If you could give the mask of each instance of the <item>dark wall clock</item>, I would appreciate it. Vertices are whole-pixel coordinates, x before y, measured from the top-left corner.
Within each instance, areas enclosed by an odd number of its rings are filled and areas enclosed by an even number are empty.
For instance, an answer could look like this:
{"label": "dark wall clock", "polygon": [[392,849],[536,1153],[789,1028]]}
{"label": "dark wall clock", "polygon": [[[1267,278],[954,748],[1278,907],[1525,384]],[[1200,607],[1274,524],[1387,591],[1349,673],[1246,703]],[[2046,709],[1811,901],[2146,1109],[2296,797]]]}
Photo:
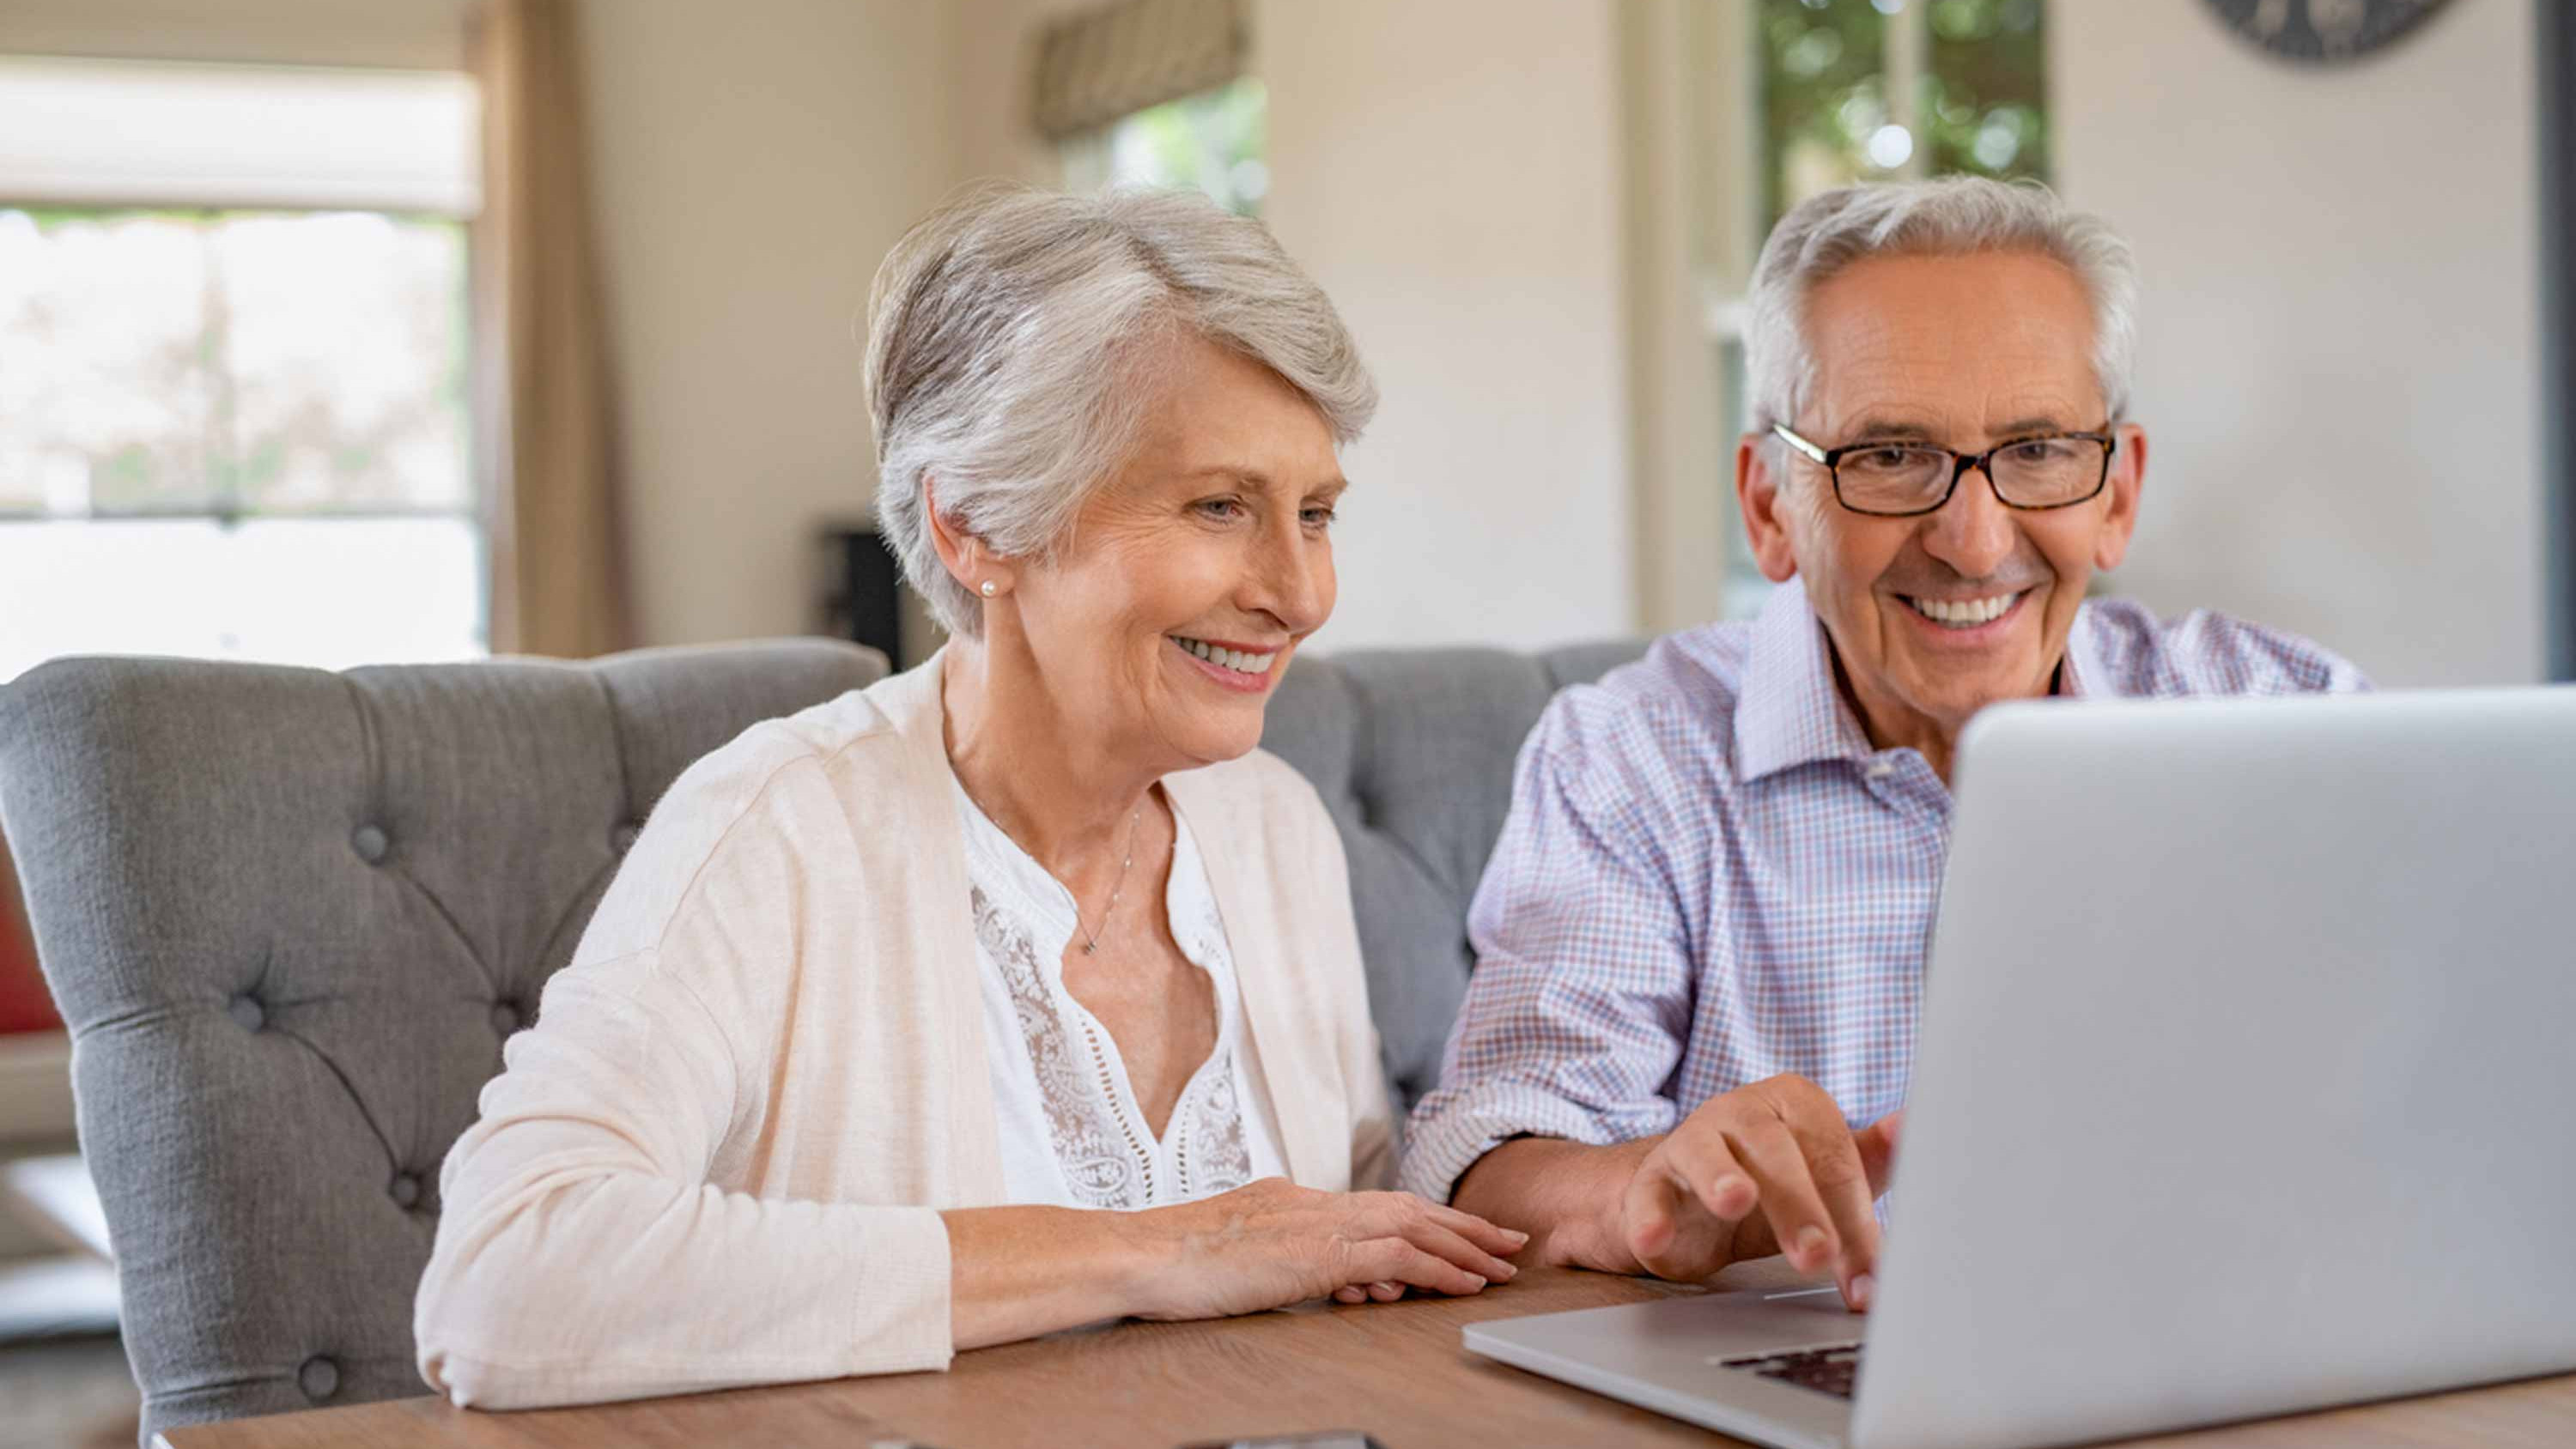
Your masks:
{"label": "dark wall clock", "polygon": [[2446,0],[2204,0],[2228,27],[2276,57],[2308,64],[2329,64],[2353,60],[2392,44],[2440,7]]}

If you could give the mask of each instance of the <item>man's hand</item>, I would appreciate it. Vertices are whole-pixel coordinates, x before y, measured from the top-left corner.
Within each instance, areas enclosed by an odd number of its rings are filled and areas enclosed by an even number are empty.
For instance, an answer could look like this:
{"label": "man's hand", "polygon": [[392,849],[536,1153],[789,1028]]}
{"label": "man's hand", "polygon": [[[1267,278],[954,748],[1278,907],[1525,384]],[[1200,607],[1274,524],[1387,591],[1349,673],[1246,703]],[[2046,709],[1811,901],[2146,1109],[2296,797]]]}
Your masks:
{"label": "man's hand", "polygon": [[1881,1236],[1872,1205],[1887,1181],[1901,1124],[1901,1110],[1855,1133],[1830,1095],[1804,1077],[1783,1074],[1707,1100],[1664,1137],[1636,1168],[1617,1207],[1614,1236],[1643,1271],[1669,1279],[1700,1282],[1735,1262],[1782,1253],[1803,1273],[1831,1269],[1850,1309],[1868,1308]]}

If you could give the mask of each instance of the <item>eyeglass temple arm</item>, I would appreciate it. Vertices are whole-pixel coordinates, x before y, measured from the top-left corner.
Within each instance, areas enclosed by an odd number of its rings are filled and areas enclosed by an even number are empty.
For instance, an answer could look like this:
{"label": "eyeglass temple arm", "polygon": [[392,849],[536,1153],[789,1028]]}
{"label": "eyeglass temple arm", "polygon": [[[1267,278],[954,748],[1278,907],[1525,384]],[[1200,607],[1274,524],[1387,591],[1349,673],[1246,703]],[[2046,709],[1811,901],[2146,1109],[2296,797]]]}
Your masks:
{"label": "eyeglass temple arm", "polygon": [[1775,423],[1771,431],[1798,451],[1819,464],[1824,464],[1828,461],[1826,451],[1792,431],[1784,424]]}

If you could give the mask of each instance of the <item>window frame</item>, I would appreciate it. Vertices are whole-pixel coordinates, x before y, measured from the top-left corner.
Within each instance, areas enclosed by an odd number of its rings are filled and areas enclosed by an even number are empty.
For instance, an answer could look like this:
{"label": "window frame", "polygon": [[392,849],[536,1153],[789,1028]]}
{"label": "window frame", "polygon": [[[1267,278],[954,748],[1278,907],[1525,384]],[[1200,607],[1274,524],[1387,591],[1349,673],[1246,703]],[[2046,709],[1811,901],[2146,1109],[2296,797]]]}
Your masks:
{"label": "window frame", "polygon": [[[1749,196],[1735,200],[1752,218],[1742,256],[1702,268],[1699,326],[1705,345],[1717,352],[1727,458],[1751,419],[1744,367],[1752,266],[1765,229],[1759,223],[1777,168],[1759,111],[1746,110],[1743,117],[1750,130],[1745,140],[1757,171]],[[1913,142],[1904,161],[1888,173],[1898,180],[1924,177],[1932,149],[1920,113],[1924,81],[1933,71],[1930,0],[1905,0],[1898,12],[1881,12],[1888,27],[1882,53],[1882,87],[1891,117],[1902,117]],[[1727,487],[1729,532],[1722,542],[1724,617],[1744,618],[1757,611],[1772,587],[1753,558]],[[1753,28],[1761,23],[1760,0],[1749,0],[1736,15],[1740,52],[1730,57],[1760,87],[1764,45]]]}
{"label": "window frame", "polygon": [[[235,494],[196,504],[142,504],[63,510],[41,500],[33,504],[0,502],[0,528],[204,522],[225,533],[253,523],[459,522],[470,537],[474,563],[471,646],[477,657],[488,657],[492,646],[494,497],[485,458],[490,437],[485,405],[492,350],[480,344],[484,320],[475,301],[481,185],[469,171],[462,181],[424,189],[420,175],[407,176],[394,189],[412,188],[405,196],[352,191],[347,176],[324,177],[303,201],[274,189],[274,178],[262,174],[250,184],[266,194],[230,195],[214,188],[180,197],[160,192],[90,194],[74,184],[55,189],[0,184],[0,210],[82,214],[103,219],[156,212],[190,214],[201,223],[249,216],[300,217],[359,214],[453,226],[459,254],[458,316],[464,372],[461,496],[448,505],[360,502],[279,508],[255,505]],[[299,85],[320,73],[311,68],[249,63],[96,62],[62,61],[73,73],[122,74],[126,80],[147,79],[155,72],[249,83],[265,73]],[[364,67],[373,76],[401,77],[397,84],[434,76],[439,85],[477,84],[461,72]],[[482,138],[479,108],[464,119],[464,134],[451,138],[471,156],[481,155]],[[56,62],[53,56],[4,56],[0,62]]]}

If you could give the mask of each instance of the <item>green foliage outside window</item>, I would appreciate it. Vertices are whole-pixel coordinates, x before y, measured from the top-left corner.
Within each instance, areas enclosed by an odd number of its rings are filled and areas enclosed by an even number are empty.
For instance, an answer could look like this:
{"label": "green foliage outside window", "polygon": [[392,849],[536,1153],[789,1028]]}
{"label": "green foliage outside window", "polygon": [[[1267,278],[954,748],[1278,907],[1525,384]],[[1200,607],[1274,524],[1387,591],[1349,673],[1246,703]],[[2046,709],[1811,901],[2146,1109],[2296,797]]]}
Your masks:
{"label": "green foliage outside window", "polygon": [[1146,109],[1119,120],[1109,131],[1109,179],[1115,184],[1199,189],[1238,215],[1256,216],[1270,183],[1266,161],[1266,91],[1259,80],[1245,76],[1216,89]]}
{"label": "green foliage outside window", "polygon": [[1962,173],[2046,180],[2052,172],[2045,118],[2045,55],[2041,0],[1934,0],[1930,8],[1929,72],[1923,86],[1923,124],[1930,143],[1930,174]]}
{"label": "green foliage outside window", "polygon": [[1803,0],[1761,0],[1758,22],[1764,156],[1763,231],[1805,196],[1882,172],[1868,165],[1866,147],[1869,137],[1889,118],[1883,89],[1885,17],[1866,0],[1842,0],[1820,5]]}
{"label": "green foliage outside window", "polygon": [[[1795,203],[1830,187],[1906,173],[1920,148],[1919,174],[1971,173],[2006,178],[2049,178],[2050,157],[2045,115],[2045,40],[2043,0],[1928,0],[1866,0],[1758,0],[1757,39],[1766,161],[1762,202],[1765,229]],[[1925,26],[1924,73],[1916,77],[1917,115],[1891,117],[1886,87],[1891,25]],[[1871,144],[1891,122],[1904,128],[1905,136]]]}

